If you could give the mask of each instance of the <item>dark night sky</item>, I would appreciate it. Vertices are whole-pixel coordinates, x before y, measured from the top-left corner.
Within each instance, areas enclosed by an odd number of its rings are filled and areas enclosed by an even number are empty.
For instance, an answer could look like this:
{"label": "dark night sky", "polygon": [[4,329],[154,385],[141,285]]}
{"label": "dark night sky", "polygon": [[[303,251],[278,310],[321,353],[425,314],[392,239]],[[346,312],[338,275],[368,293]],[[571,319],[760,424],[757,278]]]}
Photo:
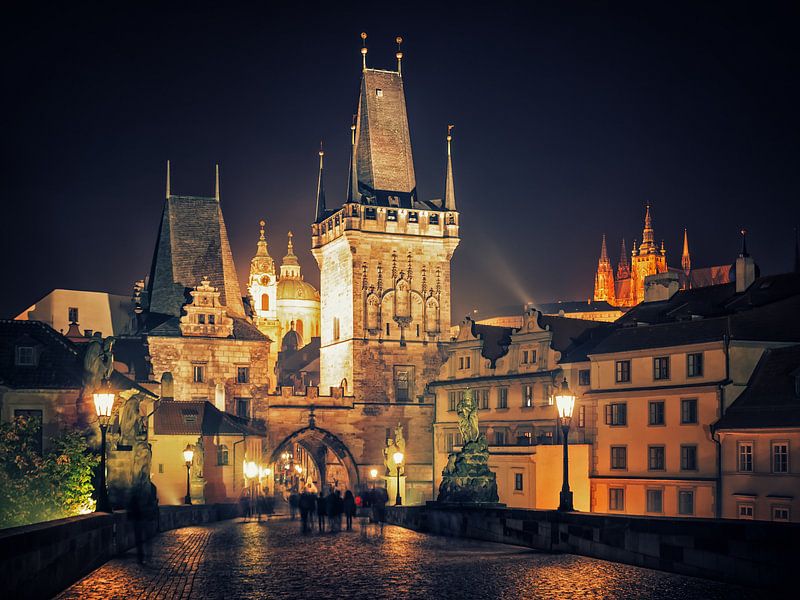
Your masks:
{"label": "dark night sky", "polygon": [[738,250],[738,228],[748,227],[750,249],[766,274],[791,268],[792,227],[800,221],[799,122],[800,5],[761,2],[738,8],[726,3],[552,3],[500,8],[485,2],[481,10],[416,8],[402,2],[394,12],[376,12],[365,1],[348,10],[330,2],[330,13],[302,3],[285,3],[292,11],[192,3],[118,2],[125,7],[67,5],[57,9],[30,2],[26,13],[5,13],[3,23],[2,200],[2,287],[0,316],[13,316],[55,287],[125,292],[148,271],[162,207],[165,159],[173,161],[173,193],[211,195],[215,160],[221,163],[223,210],[242,281],[257,240],[257,220],[267,218],[271,255],[284,256],[286,230],[293,229],[306,278],[318,285],[318,271],[309,251],[319,139],[326,140],[328,204],[345,199],[350,118],[356,103],[360,70],[359,31],[369,32],[369,66],[394,69],[394,36],[404,36],[404,75],[419,190],[424,199],[443,194],[445,126],[454,122],[456,193],[462,217],[462,241],[453,261],[453,321],[468,311],[533,300],[586,298],[591,292],[602,232],[606,232],[614,262],[620,238],[640,237],[644,202],[652,202],[657,239],[665,238],[670,264],[678,264],[683,226],[688,227],[695,266],[732,262]]}

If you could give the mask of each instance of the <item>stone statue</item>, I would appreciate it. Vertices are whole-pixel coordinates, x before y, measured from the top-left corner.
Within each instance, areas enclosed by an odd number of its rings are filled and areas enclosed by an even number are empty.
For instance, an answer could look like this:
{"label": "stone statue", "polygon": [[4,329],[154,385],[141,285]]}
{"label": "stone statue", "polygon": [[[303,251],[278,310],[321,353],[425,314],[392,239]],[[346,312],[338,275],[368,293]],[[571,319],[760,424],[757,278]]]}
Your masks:
{"label": "stone statue", "polygon": [[136,389],[129,389],[117,394],[122,403],[119,413],[120,434],[119,443],[126,446],[133,446],[138,439],[144,434],[144,438],[146,438],[146,426],[142,422],[140,406],[141,399]]}
{"label": "stone statue", "polygon": [[[394,459],[394,454],[399,451],[402,452],[395,441],[390,437],[387,441],[387,445],[383,452],[384,454],[384,463],[389,475],[396,476],[397,472],[397,464]],[[402,445],[405,445],[404,440]]]}
{"label": "stone statue", "polygon": [[89,394],[93,393],[101,384],[104,379],[108,380],[111,376],[114,370],[113,363],[113,352],[114,338],[110,336],[102,340],[94,338],[86,345],[83,364],[83,383]]}
{"label": "stone statue", "polygon": [[436,501],[472,504],[496,504],[498,500],[496,476],[488,467],[489,456],[487,438],[479,431],[477,408],[471,391],[467,390],[456,408],[459,419],[459,429],[463,439],[463,445],[461,451],[449,453]]}
{"label": "stone statue", "polygon": [[204,457],[204,446],[202,436],[200,436],[194,447],[193,461],[192,467],[193,477],[197,479],[203,479]]}
{"label": "stone statue", "polygon": [[459,418],[459,428],[462,438],[464,444],[478,440],[479,434],[477,406],[471,390],[467,389],[458,403],[456,409],[457,414]]}
{"label": "stone statue", "polygon": [[397,448],[401,453],[405,454],[405,450],[406,444],[404,437],[403,428],[401,423],[398,424],[394,431],[395,433],[395,444]]}

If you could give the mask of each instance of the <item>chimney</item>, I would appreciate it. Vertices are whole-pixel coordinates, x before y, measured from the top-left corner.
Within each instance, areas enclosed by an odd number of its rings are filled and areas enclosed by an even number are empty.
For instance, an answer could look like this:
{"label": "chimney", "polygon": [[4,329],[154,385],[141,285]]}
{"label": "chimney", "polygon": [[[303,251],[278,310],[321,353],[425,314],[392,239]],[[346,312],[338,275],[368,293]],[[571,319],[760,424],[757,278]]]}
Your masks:
{"label": "chimney", "polygon": [[743,292],[752,285],[756,278],[756,266],[753,259],[749,255],[746,244],[746,230],[741,230],[742,240],[742,248],[735,264],[735,274],[736,292],[739,293]]}
{"label": "chimney", "polygon": [[644,298],[643,302],[651,302],[664,301],[668,300],[679,290],[680,286],[677,273],[666,271],[668,272],[659,273],[645,277],[644,284]]}

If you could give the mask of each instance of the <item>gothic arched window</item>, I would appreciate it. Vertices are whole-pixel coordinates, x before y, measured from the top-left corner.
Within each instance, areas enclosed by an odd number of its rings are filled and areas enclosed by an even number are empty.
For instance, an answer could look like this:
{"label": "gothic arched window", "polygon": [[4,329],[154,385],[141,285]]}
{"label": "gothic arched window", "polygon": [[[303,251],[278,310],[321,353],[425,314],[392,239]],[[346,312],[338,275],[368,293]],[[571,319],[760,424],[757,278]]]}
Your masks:
{"label": "gothic arched window", "polygon": [[372,292],[367,299],[367,329],[373,331],[379,329],[379,308],[380,302],[377,296]]}

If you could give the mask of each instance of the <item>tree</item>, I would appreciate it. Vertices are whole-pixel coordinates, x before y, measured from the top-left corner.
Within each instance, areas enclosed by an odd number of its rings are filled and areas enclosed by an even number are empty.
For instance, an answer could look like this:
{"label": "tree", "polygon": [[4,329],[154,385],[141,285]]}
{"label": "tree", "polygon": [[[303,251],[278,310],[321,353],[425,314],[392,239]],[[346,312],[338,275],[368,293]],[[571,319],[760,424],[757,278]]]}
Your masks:
{"label": "tree", "polygon": [[49,441],[49,449],[45,452],[41,451],[39,439],[41,424],[38,419],[17,416],[12,422],[0,424],[0,529],[66,517],[90,512],[94,509],[92,475],[99,458],[91,452],[84,436],[77,432],[67,432]]}

